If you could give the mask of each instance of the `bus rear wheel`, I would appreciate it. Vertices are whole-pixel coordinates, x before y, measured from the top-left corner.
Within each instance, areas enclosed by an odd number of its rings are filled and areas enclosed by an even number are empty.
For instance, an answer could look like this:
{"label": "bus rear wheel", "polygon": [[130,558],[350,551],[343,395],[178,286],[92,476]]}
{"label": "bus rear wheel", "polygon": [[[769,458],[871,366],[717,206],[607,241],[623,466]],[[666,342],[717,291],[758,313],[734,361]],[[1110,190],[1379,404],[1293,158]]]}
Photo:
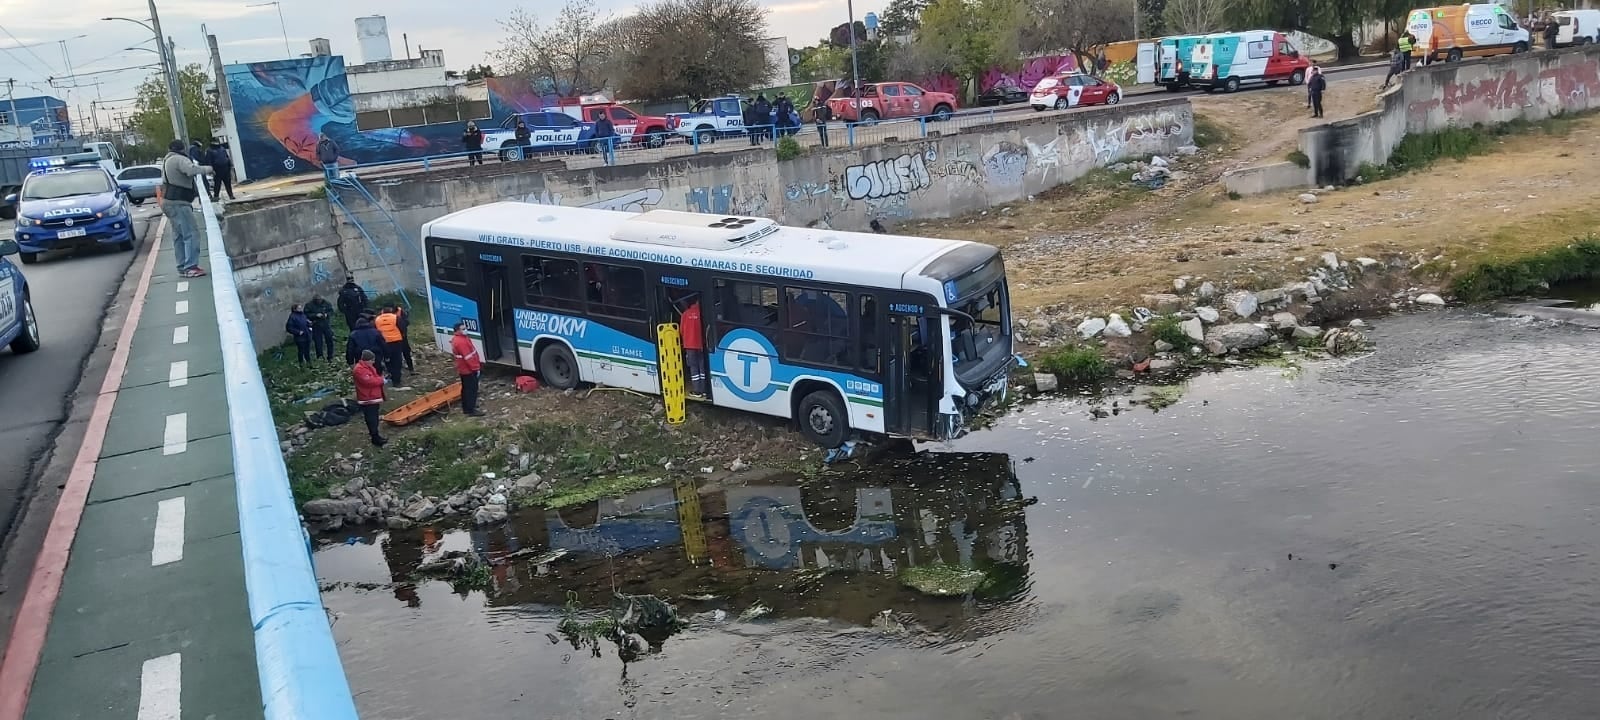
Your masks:
{"label": "bus rear wheel", "polygon": [[849,431],[848,418],[844,406],[837,393],[830,390],[819,390],[810,393],[803,397],[796,409],[796,418],[800,425],[800,431],[809,440],[826,449],[836,448],[844,444]]}
{"label": "bus rear wheel", "polygon": [[574,389],[578,384],[580,378],[576,361],[571,351],[563,343],[551,342],[540,351],[537,360],[537,370],[546,385],[559,390]]}

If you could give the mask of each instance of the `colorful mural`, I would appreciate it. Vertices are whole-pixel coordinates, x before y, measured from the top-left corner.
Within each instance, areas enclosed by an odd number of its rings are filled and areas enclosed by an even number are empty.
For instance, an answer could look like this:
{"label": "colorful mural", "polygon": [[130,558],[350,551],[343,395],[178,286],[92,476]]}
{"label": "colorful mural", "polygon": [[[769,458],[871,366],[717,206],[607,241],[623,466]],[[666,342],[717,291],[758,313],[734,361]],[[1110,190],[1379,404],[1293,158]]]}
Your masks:
{"label": "colorful mural", "polygon": [[[1025,90],[1030,90],[1042,79],[1058,73],[1072,71],[1078,68],[1077,59],[1071,55],[1050,55],[1026,59],[1018,69],[1013,70],[997,67],[984,72],[979,81],[978,93],[982,93],[1000,84],[1014,84]],[[928,79],[920,84],[927,90],[954,94],[959,97],[963,95],[959,79],[953,75],[943,74]]]}
{"label": "colorful mural", "polygon": [[545,107],[557,104],[560,96],[546,88],[542,90],[534,88],[526,79],[511,77],[498,77],[485,79],[491,112],[495,118],[502,118],[514,113],[539,111]]}
{"label": "colorful mural", "polygon": [[360,132],[341,56],[320,56],[287,60],[225,66],[246,172],[254,179],[316,171],[316,147],[320,133],[326,133],[340,146],[340,165],[400,160],[460,151],[461,122]]}

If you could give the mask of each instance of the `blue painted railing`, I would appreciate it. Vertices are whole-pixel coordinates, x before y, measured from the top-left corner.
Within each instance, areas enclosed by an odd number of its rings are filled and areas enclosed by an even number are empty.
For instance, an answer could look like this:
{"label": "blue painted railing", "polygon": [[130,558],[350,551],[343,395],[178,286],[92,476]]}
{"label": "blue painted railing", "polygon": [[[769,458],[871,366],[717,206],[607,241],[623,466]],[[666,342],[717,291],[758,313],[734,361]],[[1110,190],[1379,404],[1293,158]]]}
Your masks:
{"label": "blue painted railing", "polygon": [[247,591],[265,720],[356,720],[358,715],[321,600],[307,537],[292,496],[266,391],[214,206],[204,192],[200,196],[220,338]]}

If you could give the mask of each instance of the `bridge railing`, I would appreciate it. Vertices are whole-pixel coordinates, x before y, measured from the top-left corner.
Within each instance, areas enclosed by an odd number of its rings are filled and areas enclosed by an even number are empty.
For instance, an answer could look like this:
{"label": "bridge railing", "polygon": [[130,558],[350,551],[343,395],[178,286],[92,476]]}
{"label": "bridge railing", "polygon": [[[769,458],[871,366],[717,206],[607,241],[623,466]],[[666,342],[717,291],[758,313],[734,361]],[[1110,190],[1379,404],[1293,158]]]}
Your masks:
{"label": "bridge railing", "polygon": [[309,546],[291,491],[264,383],[214,205],[203,191],[200,196],[221,346],[229,428],[231,436],[244,569],[265,720],[357,720],[356,709],[321,599]]}

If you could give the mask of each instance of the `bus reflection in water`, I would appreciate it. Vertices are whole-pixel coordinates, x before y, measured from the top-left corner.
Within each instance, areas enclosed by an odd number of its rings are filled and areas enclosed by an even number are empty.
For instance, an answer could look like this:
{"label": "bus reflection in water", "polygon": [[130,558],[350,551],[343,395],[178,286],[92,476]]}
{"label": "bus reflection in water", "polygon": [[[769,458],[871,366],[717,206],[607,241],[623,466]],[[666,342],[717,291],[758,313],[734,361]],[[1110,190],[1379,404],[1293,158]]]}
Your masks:
{"label": "bus reflection in water", "polygon": [[[986,580],[975,596],[991,604],[1016,599],[1027,589],[1028,557],[1024,499],[1008,455],[985,453],[917,453],[882,460],[848,482],[775,478],[735,488],[654,488],[560,512],[533,509],[517,512],[504,527],[455,532],[443,542],[425,537],[423,529],[390,532],[384,554],[393,577],[408,577],[425,554],[420,544],[431,539],[432,552],[469,545],[495,569],[487,601],[494,606],[543,605],[560,609],[574,592],[585,606],[606,608],[613,594],[657,594],[690,613],[722,607],[732,614],[759,602],[779,617],[822,617],[867,626],[882,610],[906,608],[915,593],[900,582],[907,568],[944,565],[981,570]],[[960,599],[941,603],[917,600],[917,621],[930,629],[954,628],[971,615]],[[806,592],[795,592],[796,583],[807,583]],[[529,558],[556,558],[536,565]]]}
{"label": "bus reflection in water", "polygon": [[786,227],[765,219],[654,210],[640,214],[505,202],[460,211],[426,224],[422,230],[436,341],[446,348],[453,324],[464,319],[487,361],[536,372],[556,390],[591,382],[660,394],[657,326],[688,321],[684,359],[695,396],[713,404],[792,419],[807,437],[825,448],[837,448],[858,433],[937,440],[961,436],[977,413],[1004,399],[1013,358],[1005,268],[997,248],[970,242]]}

